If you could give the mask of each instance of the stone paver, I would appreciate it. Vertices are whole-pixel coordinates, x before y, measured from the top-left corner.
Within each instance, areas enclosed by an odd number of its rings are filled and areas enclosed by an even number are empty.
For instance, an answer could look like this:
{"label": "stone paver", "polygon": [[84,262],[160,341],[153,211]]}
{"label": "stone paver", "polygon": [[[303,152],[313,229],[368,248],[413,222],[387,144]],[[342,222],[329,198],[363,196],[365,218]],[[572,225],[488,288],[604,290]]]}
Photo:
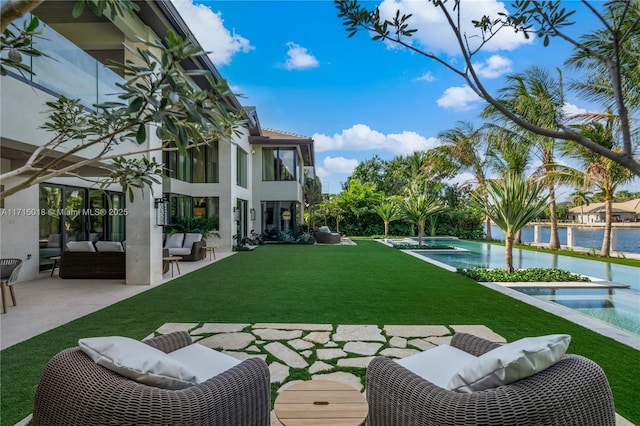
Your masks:
{"label": "stone paver", "polygon": [[409,346],[412,346],[422,350],[427,350],[436,347],[436,345],[427,341],[428,340],[422,339],[412,339],[407,342]]}
{"label": "stone paver", "polygon": [[199,340],[198,343],[214,349],[237,350],[245,348],[255,341],[255,337],[249,333],[221,333]]}
{"label": "stone paver", "polygon": [[221,333],[228,333],[241,332],[246,328],[251,325],[247,323],[244,324],[224,323],[205,323],[200,327],[192,331],[192,334],[198,334]]}
{"label": "stone paver", "polygon": [[338,325],[336,332],[333,336],[333,340],[337,342],[350,341],[373,341],[386,342],[386,338],[383,336],[379,327],[375,325]]}
{"label": "stone paver", "polygon": [[168,334],[173,332],[182,331],[188,331],[198,326],[200,323],[166,323],[156,330],[159,334]]}
{"label": "stone paver", "polygon": [[408,338],[413,337],[443,336],[451,334],[451,332],[447,327],[438,325],[434,326],[408,326],[385,325],[384,328],[385,333],[389,336],[395,336]]}
{"label": "stone paver", "polygon": [[321,361],[316,361],[315,363],[310,366],[308,370],[310,374],[314,374],[319,372],[332,370],[333,368],[334,367],[329,364],[325,363]]}
{"label": "stone paver", "polygon": [[343,346],[344,351],[357,354],[364,355],[373,355],[377,353],[377,352],[384,344],[380,343],[356,342],[348,342]]}
{"label": "stone paver", "polygon": [[314,347],[314,344],[308,341],[307,341],[300,339],[296,339],[287,342],[290,346],[297,350],[305,350]]}
{"label": "stone paver", "polygon": [[505,343],[506,341],[503,337],[494,332],[489,328],[483,325],[451,325],[451,328],[457,332],[462,332],[472,334],[476,336],[481,337],[492,342]]}
{"label": "stone paver", "polygon": [[316,352],[318,359],[323,360],[328,360],[338,358],[346,357],[347,355],[348,354],[341,349],[337,348],[335,349],[320,349],[316,350]]}
{"label": "stone paver", "polygon": [[308,366],[308,363],[296,352],[290,349],[281,343],[279,342],[272,342],[264,346],[266,350],[272,354],[272,355],[288,365],[289,366],[295,368],[304,368]]}
{"label": "stone paver", "polygon": [[274,362],[269,365],[270,377],[270,383],[280,383],[284,382],[289,375],[289,371],[290,371],[289,367],[285,365],[278,362]]}
{"label": "stone paver", "polygon": [[399,348],[406,348],[407,344],[407,339],[402,337],[395,336],[388,340],[390,345],[391,346]]}
{"label": "stone paver", "polygon": [[255,353],[250,354],[243,352],[227,351],[223,351],[221,352],[225,354],[233,357],[240,360],[245,360],[251,358],[259,358],[265,361],[266,361],[268,355],[259,353],[255,354]]}
{"label": "stone paver", "polygon": [[364,368],[368,368],[369,363],[376,357],[371,356],[367,357],[347,358],[339,359],[336,364],[340,367],[347,367]]}
{"label": "stone paver", "polygon": [[287,340],[299,338],[302,334],[302,330],[288,330],[266,329],[254,329],[253,333],[259,337],[264,340]]}
{"label": "stone paver", "polygon": [[312,332],[303,337],[303,339],[314,343],[321,344],[325,344],[329,342],[330,336],[330,332]]}
{"label": "stone paver", "polygon": [[245,349],[245,351],[250,352],[260,352],[260,350],[257,346],[253,345],[251,345]]}
{"label": "stone paver", "polygon": [[266,328],[286,330],[294,330],[317,331],[332,331],[334,327],[330,324],[294,324],[272,323],[257,323],[253,325],[253,329]]}
{"label": "stone paver", "polygon": [[420,353],[420,351],[413,349],[390,348],[388,348],[381,351],[379,355],[390,357],[399,358],[403,358]]}
{"label": "stone paver", "polygon": [[306,350],[299,353],[306,358],[310,357],[313,353],[311,350]]}
{"label": "stone paver", "polygon": [[425,339],[427,341],[435,345],[450,344],[452,337],[453,336],[444,336],[440,337],[429,337]]}

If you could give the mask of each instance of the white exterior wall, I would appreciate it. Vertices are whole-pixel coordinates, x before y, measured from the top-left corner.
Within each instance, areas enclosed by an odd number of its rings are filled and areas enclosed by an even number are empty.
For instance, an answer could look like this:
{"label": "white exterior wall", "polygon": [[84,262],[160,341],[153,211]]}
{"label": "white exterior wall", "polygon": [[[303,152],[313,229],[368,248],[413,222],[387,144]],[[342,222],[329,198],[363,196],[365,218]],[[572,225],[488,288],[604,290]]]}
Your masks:
{"label": "white exterior wall", "polygon": [[300,219],[302,222],[304,209],[303,200],[303,189],[300,181],[304,175],[303,161],[298,150],[298,159],[297,181],[262,181],[262,148],[271,148],[280,147],[280,145],[257,145],[253,147],[253,172],[254,180],[253,203],[256,213],[255,230],[261,229],[263,211],[261,209],[261,203],[264,201],[298,201],[301,205],[301,212]]}

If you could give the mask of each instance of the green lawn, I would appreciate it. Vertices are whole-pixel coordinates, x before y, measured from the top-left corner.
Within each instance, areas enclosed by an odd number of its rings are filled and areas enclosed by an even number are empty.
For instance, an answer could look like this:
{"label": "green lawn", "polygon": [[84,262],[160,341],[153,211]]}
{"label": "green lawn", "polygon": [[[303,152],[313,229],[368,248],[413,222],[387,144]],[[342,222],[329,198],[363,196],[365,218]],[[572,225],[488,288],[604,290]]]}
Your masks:
{"label": "green lawn", "polygon": [[166,322],[289,322],[347,324],[424,324],[429,325],[484,324],[511,341],[520,337],[556,333],[567,333],[573,336],[569,352],[583,355],[594,360],[604,368],[612,387],[617,411],[634,423],[640,424],[640,408],[636,400],[639,393],[640,352],[572,323],[486,288],[470,280],[369,240],[360,240],[357,246],[312,246],[278,245],[263,246],[252,252],[242,252],[112,306],[72,322],[0,352],[1,357],[2,401],[2,425],[12,425],[31,412],[34,390],[43,366],[52,355],[65,348],[76,345],[78,338],[102,335],[123,335],[141,339]]}

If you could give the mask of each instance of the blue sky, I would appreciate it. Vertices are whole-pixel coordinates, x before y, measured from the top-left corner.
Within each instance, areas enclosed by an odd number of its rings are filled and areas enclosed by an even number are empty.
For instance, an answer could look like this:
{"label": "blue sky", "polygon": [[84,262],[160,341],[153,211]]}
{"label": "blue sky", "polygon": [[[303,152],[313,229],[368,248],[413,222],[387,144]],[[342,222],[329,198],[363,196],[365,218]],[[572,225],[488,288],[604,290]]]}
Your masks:
{"label": "blue sky", "polygon": [[[332,1],[224,1],[172,0],[181,14],[235,92],[243,95],[242,104],[256,106],[262,127],[276,129],[313,137],[316,142],[316,168],[325,192],[337,192],[358,163],[375,155],[388,159],[437,146],[437,133],[454,127],[458,121],[482,122],[477,116],[485,105],[469,91],[462,79],[434,61],[406,50],[372,41],[366,33],[360,33],[349,40]],[[561,65],[571,50],[565,42],[555,39],[546,49],[539,40],[525,40],[521,35],[504,32],[492,40],[475,59],[487,87],[493,92],[504,84],[504,76],[535,65],[552,69]],[[440,13],[425,0],[387,0],[365,3],[370,6],[380,4],[385,13],[395,13],[396,8],[413,13],[417,45],[442,57],[453,64],[460,63],[461,59]],[[463,12],[468,20],[504,10],[504,4],[493,0],[463,1]],[[565,1],[566,6],[579,9],[572,32],[582,35],[598,23],[575,1]],[[569,95],[567,108],[573,111],[588,111],[590,106]],[[456,179],[462,183],[471,175],[462,175]],[[640,190],[637,180],[630,190]],[[566,77],[573,75],[564,69]]]}

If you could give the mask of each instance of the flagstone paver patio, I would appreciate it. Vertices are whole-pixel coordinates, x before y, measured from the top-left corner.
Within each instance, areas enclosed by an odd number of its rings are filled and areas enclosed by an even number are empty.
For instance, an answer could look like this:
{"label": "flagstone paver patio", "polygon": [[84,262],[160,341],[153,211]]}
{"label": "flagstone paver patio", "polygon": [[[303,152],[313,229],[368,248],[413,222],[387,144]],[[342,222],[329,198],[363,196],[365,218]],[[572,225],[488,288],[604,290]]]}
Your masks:
{"label": "flagstone paver patio", "polygon": [[[266,323],[247,324],[179,323],[167,323],[156,329],[154,335],[166,334],[175,331],[188,331],[195,341],[241,360],[252,357],[258,357],[266,361],[269,367],[272,384],[278,385],[275,396],[288,387],[301,381],[290,377],[306,376],[313,380],[319,379],[343,382],[363,392],[366,368],[374,356],[380,355],[392,358],[403,358],[444,343],[448,343],[455,332],[467,332],[497,342],[505,342],[504,338],[483,325],[386,325],[382,327],[375,325],[288,324]],[[281,426],[272,410],[271,425]]]}

